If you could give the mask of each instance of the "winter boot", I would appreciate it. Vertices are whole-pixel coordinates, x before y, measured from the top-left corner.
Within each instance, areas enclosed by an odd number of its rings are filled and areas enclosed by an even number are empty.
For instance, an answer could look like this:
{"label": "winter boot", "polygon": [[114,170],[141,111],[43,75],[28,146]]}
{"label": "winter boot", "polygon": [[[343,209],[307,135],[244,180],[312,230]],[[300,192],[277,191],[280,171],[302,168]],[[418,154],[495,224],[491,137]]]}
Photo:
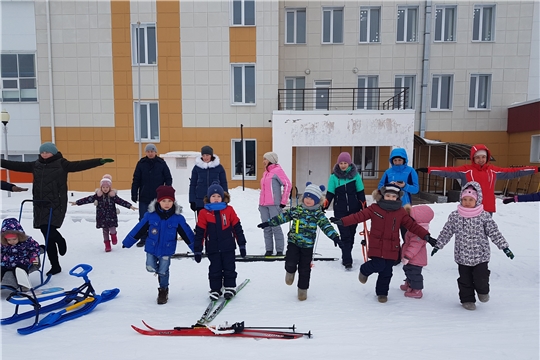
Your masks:
{"label": "winter boot", "polygon": [[476,308],[476,307],[475,303],[471,302],[464,302],[466,303],[462,303],[463,308],[465,308],[467,310],[475,310]]}
{"label": "winter boot", "polygon": [[361,283],[364,284],[367,282],[368,278],[368,276],[365,276],[360,270],[358,278]]}
{"label": "winter boot", "polygon": [[105,247],[105,252],[110,252],[111,250],[111,241],[107,240],[108,241],[104,241]]}
{"label": "winter boot", "polygon": [[117,235],[116,233],[114,234],[109,235],[111,236],[111,241],[112,245],[117,245]]}
{"label": "winter boot", "polygon": [[62,270],[60,266],[61,265],[53,265],[51,269],[46,273],[47,276],[54,275],[55,275],[61,272]]}
{"label": "winter boot", "polygon": [[210,290],[209,292],[209,296],[211,300],[218,300],[219,298],[222,294],[221,290]]}
{"label": "winter boot", "polygon": [[386,303],[388,299],[388,297],[383,295],[378,295],[378,301],[381,303]]}
{"label": "winter boot", "polygon": [[167,288],[158,288],[158,293],[157,304],[166,304],[168,300],[168,295],[169,289]]}
{"label": "winter boot", "polygon": [[490,300],[489,294],[478,294],[478,297],[479,301],[484,303],[489,301],[489,298]]}
{"label": "winter boot", "polygon": [[303,301],[305,301],[307,298],[307,289],[302,289],[298,288],[298,300]]}
{"label": "winter boot", "polygon": [[276,254],[276,256],[283,256],[283,252],[281,251],[277,251]]}
{"label": "winter boot", "polygon": [[352,268],[352,264],[344,264],[345,269],[347,270],[351,270]]}
{"label": "winter boot", "polygon": [[236,288],[232,287],[225,287],[224,292],[224,298],[227,300],[229,300],[233,298],[236,294]]}
{"label": "winter boot", "polygon": [[286,284],[290,286],[291,285],[293,284],[295,276],[295,273],[292,273],[286,272],[285,281]]}
{"label": "winter boot", "polygon": [[264,255],[265,256],[272,256],[273,255],[273,251],[269,250],[271,251],[266,251]]}
{"label": "winter boot", "polygon": [[400,289],[403,291],[408,291],[410,288],[409,283],[405,280],[403,284],[401,286],[400,284]]}
{"label": "winter boot", "polygon": [[405,297],[414,298],[418,299],[422,298],[423,294],[421,289],[411,289],[411,287],[409,291],[408,289],[404,294]]}
{"label": "winter boot", "polygon": [[67,244],[65,240],[61,235],[56,241],[56,243],[58,247],[58,252],[60,256],[64,256],[67,252]]}

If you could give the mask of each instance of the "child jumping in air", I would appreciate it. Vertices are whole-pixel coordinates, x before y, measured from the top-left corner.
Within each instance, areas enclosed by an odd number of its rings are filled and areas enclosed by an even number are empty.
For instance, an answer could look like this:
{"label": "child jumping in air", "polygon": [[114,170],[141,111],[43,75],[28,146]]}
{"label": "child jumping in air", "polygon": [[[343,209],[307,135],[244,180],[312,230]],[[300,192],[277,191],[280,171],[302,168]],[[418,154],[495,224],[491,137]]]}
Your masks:
{"label": "child jumping in air", "polygon": [[296,271],[298,270],[298,298],[301,302],[307,299],[307,291],[309,286],[314,247],[317,236],[317,227],[321,228],[325,235],[334,241],[335,245],[341,248],[343,244],[338,234],[328,220],[325,215],[321,207],[321,199],[324,200],[323,197],[324,186],[317,186],[308,182],[301,200],[301,204],[258,225],[258,227],[263,229],[269,226],[278,226],[286,222],[293,221],[288,234],[288,242],[285,260],[285,266],[286,274],[285,281],[288,286],[293,284]]}
{"label": "child jumping in air", "polygon": [[159,283],[157,304],[166,304],[168,300],[169,286],[169,271],[171,255],[175,254],[177,242],[177,233],[192,249],[195,235],[182,214],[182,207],[175,202],[175,189],[170,186],[164,185],[160,185],[156,191],[158,197],[149,204],[148,210],[140,221],[130,232],[122,242],[123,246],[129,248],[145,235],[147,235],[147,239],[145,243],[146,261],[146,268],[148,272],[157,274]]}
{"label": "child jumping in air", "polygon": [[222,294],[222,288],[224,288],[223,294],[225,299],[230,299],[236,295],[236,281],[237,275],[236,271],[235,256],[236,243],[238,243],[241,257],[246,257],[246,241],[240,220],[233,208],[229,205],[230,197],[216,181],[208,189],[206,196],[203,200],[204,206],[199,213],[195,233],[194,257],[196,262],[200,263],[202,258],[203,242],[210,263],[209,267],[210,299],[217,300]]}
{"label": "child jumping in air", "polygon": [[510,251],[509,246],[490,214],[484,210],[482,203],[482,190],[479,183],[472,181],[465,184],[460,195],[461,202],[457,209],[450,214],[446,223],[440,233],[435,247],[432,251],[431,256],[444,247],[455,234],[454,259],[458,266],[459,276],[458,280],[459,296],[462,306],[468,310],[476,310],[475,290],[481,303],[489,301],[489,274],[488,263],[490,259],[490,244],[488,238],[512,260],[515,255]]}
{"label": "child jumping in air", "polygon": [[364,285],[367,281],[369,276],[374,273],[379,273],[376,285],[376,292],[379,302],[386,303],[388,299],[389,286],[392,276],[394,263],[399,259],[400,247],[399,231],[401,226],[429,242],[434,247],[436,240],[431,238],[428,231],[414,221],[403,207],[400,198],[402,194],[401,187],[388,183],[378,190],[374,191],[372,195],[375,203],[361,211],[340,219],[333,217],[329,219],[338,225],[347,226],[365,221],[371,220],[370,238],[368,252],[369,260],[360,266],[359,281]]}
{"label": "child jumping in air", "polygon": [[117,204],[132,210],[138,210],[132,204],[122,199],[117,195],[117,191],[112,188],[112,176],[106,173],[100,181],[100,188],[95,190],[95,194],[78,200],[74,202],[69,202],[73,206],[78,206],[93,203],[96,207],[96,228],[101,228],[102,230],[105,247],[105,252],[109,252],[112,250],[111,245],[117,245],[118,210],[115,205]]}

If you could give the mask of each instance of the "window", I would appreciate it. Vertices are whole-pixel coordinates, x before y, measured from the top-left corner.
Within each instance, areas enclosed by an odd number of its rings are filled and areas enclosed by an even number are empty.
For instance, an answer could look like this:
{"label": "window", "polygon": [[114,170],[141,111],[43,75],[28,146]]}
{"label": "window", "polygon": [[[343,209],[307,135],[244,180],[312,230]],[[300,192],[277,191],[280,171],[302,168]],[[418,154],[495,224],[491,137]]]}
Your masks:
{"label": "window", "polygon": [[437,6],[435,14],[435,36],[434,40],[443,42],[450,41],[456,41],[456,6],[447,7],[441,6]]}
{"label": "window", "polygon": [[532,163],[540,163],[540,135],[533,135],[532,134],[531,139],[530,161]]}
{"label": "window", "polygon": [[343,43],[343,7],[338,8],[323,8],[322,35],[322,44],[330,44]]}
{"label": "window", "polygon": [[372,178],[376,178],[377,176],[378,166],[377,162],[378,154],[378,148],[369,146],[367,147],[354,147],[353,152],[353,160],[355,164],[363,179]]}
{"label": "window", "polygon": [[141,64],[142,65],[157,65],[156,27],[155,22],[151,24],[132,24],[132,64],[135,65]]}
{"label": "window", "polygon": [[315,88],[315,109],[328,110],[330,109],[330,90],[332,82],[327,80],[318,80],[314,82]]}
{"label": "window", "polygon": [[0,58],[1,75],[2,81],[1,80],[2,102],[33,102],[37,101],[37,86],[36,81],[35,54],[2,54]]}
{"label": "window", "polygon": [[491,75],[476,74],[472,74],[470,80],[469,108],[470,109],[489,109],[490,107],[491,80]]}
{"label": "window", "polygon": [[473,20],[473,41],[494,41],[495,5],[477,5],[474,7]]}
{"label": "window", "polygon": [[[395,95],[401,94],[399,99],[400,109],[415,109],[415,93],[416,75],[410,76],[395,76]],[[408,88],[405,93],[403,88]]]}
{"label": "window", "polygon": [[302,9],[286,9],[285,38],[285,44],[306,44],[306,9],[304,8]]}
{"label": "window", "polygon": [[[159,117],[158,102],[140,102],[140,121],[138,121],[138,102],[135,102],[134,105],[135,122],[140,128],[140,136],[142,141],[160,141],[159,121]],[[139,141],[139,135],[137,132],[137,125],[135,128],[135,141]]]}
{"label": "window", "polygon": [[239,64],[233,64],[232,67],[232,84],[233,88],[232,90],[233,98],[232,100],[233,104],[255,104],[255,65]]}
{"label": "window", "polygon": [[255,25],[255,0],[232,0],[232,25],[243,26],[251,26]]}
{"label": "window", "polygon": [[305,81],[305,77],[286,77],[285,80],[285,90],[286,88],[285,97],[285,110],[304,110],[304,97]]}
{"label": "window", "polygon": [[367,7],[360,7],[360,43],[376,43],[380,42],[380,31],[381,9],[380,7],[373,8]]}
{"label": "window", "polygon": [[255,181],[257,177],[256,170],[256,140],[252,139],[244,139],[243,144],[240,139],[232,139],[232,161],[233,167],[232,171],[233,175],[232,179],[241,179],[243,173],[245,178],[248,178]]}
{"label": "window", "polygon": [[432,81],[432,85],[431,110],[450,110],[452,106],[453,79],[453,75],[433,75]]}
{"label": "window", "polygon": [[397,42],[418,42],[418,33],[417,29],[418,25],[418,7],[398,7],[397,20]]}
{"label": "window", "polygon": [[378,80],[378,76],[377,75],[373,76],[358,76],[358,84],[357,109],[378,109],[379,97]]}

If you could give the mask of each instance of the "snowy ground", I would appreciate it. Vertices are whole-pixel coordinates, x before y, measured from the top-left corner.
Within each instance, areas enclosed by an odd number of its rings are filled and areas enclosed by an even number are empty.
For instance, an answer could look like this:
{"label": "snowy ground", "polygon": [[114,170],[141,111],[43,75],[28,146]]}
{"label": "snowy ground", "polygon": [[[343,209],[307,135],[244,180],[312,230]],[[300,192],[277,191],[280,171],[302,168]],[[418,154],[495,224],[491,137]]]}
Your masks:
{"label": "snowy ground", "polygon": [[[385,305],[377,302],[374,290],[376,277],[372,276],[364,286],[357,281],[358,269],[363,260],[359,245],[354,248],[354,271],[345,271],[339,262],[315,262],[307,301],[301,302],[296,299],[296,286],[285,286],[283,262],[237,264],[238,279],[250,278],[251,282],[213,323],[245,321],[246,326],[296,326],[300,332],[313,331],[312,339],[284,340],[176,337],[145,337],[132,330],[130,324],[141,325],[141,319],[158,328],[193,325],[208,303],[207,259],[198,264],[190,259],[172,260],[169,301],[166,305],[156,305],[157,279],[145,271],[145,254],[142,248],[123,249],[118,245],[105,254],[100,231],[95,228],[95,211],[92,205],[70,207],[61,231],[68,241],[68,253],[60,259],[63,270],[46,285],[70,289],[81,284],[78,278],[69,275],[67,271],[81,262],[95,267],[89,276],[97,292],[117,287],[121,290],[116,299],[100,305],[88,315],[27,336],[19,335],[15,329],[32,324],[31,319],[1,327],[3,359],[167,359],[232,359],[375,359],[474,359],[481,360],[510,359],[523,360],[539,358],[539,203],[504,204],[497,199],[498,211],[494,217],[516,257],[512,261],[493,245],[491,263],[491,301],[478,304],[475,312],[464,310],[460,305],[457,293],[457,266],[453,260],[453,241],[435,256],[429,258],[430,264],[424,269],[425,283],[424,297],[420,300],[405,298],[399,287],[404,277],[401,266],[395,267],[388,301]],[[255,226],[261,221],[257,210],[258,190],[236,188],[231,191],[232,205],[239,215],[246,233],[248,254],[262,254],[264,250],[262,231]],[[21,200],[32,198],[30,192],[12,194],[11,199],[2,191],[2,218],[18,217]],[[429,231],[436,237],[456,203],[431,205],[436,214]],[[137,223],[138,213],[121,207],[119,240]],[[326,257],[340,257],[340,252],[329,239],[321,234],[316,251]],[[21,224],[39,242],[44,243],[40,232],[32,229],[31,205],[26,203]],[[179,195],[176,200],[186,208],[185,215],[191,226],[195,224],[194,214],[189,209],[186,195]],[[5,301],[8,293],[2,290],[2,318],[12,315],[15,306]],[[176,252],[185,252],[189,248],[180,241]],[[118,193],[126,201],[130,198],[128,189]],[[91,194],[75,192],[70,201]],[[38,282],[38,273],[32,273],[31,279]]]}

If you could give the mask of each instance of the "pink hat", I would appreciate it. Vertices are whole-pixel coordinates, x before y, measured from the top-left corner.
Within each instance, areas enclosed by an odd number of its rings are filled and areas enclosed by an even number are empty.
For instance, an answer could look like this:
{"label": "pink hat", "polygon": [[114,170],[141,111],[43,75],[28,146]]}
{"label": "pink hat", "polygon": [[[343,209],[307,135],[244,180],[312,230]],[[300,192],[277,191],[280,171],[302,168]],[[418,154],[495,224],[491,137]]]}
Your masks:
{"label": "pink hat", "polygon": [[100,186],[107,185],[110,187],[112,186],[112,176],[109,174],[105,174],[101,180],[100,182]]}
{"label": "pink hat", "polygon": [[468,187],[468,188],[462,191],[461,195],[461,199],[467,196],[474,198],[476,202],[478,200],[478,196],[477,191],[472,188],[473,187]]}
{"label": "pink hat", "polygon": [[348,152],[341,152],[338,157],[337,159],[337,163],[345,162],[349,164],[351,164],[352,163],[351,156]]}

